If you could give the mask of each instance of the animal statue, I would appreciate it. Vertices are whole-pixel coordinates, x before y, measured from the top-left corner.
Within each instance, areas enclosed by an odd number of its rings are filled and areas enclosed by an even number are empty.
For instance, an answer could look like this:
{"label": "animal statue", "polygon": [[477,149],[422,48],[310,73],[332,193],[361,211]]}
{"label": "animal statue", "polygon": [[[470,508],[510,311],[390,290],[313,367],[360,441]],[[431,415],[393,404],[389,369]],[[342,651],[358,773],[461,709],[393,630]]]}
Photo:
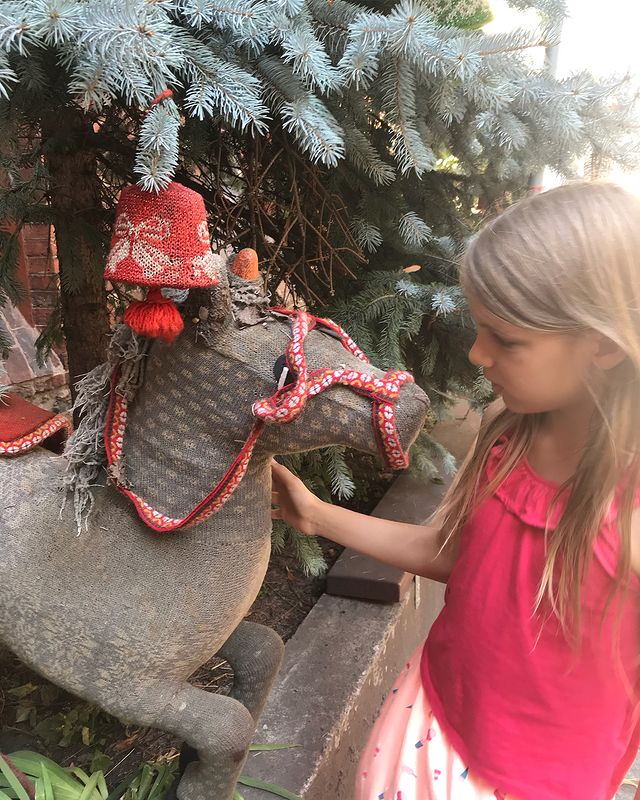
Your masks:
{"label": "animal statue", "polygon": [[[230,800],[284,649],[273,630],[244,620],[261,586],[270,556],[271,457],[340,444],[374,454],[382,444],[403,455],[423,426],[428,398],[413,382],[371,367],[335,327],[304,314],[268,311],[261,280],[240,278],[223,267],[214,288],[192,290],[183,308],[184,331],[171,345],[157,339],[143,348],[143,377],[130,396],[125,427],[121,417],[111,420],[111,445],[117,450],[109,472],[121,491],[103,479],[94,489],[94,507],[80,535],[73,505],[60,506],[65,459],[39,447],[13,458],[0,458],[0,638],[21,660],[60,687],[129,722],[171,732],[197,750],[198,760],[188,764],[176,790],[180,800]],[[188,677],[216,653],[230,663],[235,677],[230,695],[212,694],[189,684]],[[213,487],[222,487],[216,503],[176,530],[162,529],[163,520],[185,520]],[[144,508],[161,521],[154,527],[143,516]],[[285,406],[292,414],[288,420],[277,416]],[[392,400],[375,393],[382,386]]]}

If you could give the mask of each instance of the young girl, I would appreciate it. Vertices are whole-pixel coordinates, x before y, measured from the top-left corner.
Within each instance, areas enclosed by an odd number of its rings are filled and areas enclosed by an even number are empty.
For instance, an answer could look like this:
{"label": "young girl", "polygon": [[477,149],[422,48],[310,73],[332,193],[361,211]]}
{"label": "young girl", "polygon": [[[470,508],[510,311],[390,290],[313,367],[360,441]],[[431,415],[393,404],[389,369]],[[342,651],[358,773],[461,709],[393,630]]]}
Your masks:
{"label": "young girl", "polygon": [[460,279],[477,325],[477,337],[469,355],[502,397],[502,408],[486,415],[477,440],[431,524],[419,526],[366,517],[320,501],[282,466],[273,464],[273,514],[310,535],[319,534],[407,571],[446,583],[445,606],[420,650],[411,658],[387,698],[361,758],[354,798],[360,800],[609,800],[615,794],[640,745],[640,509],[640,346],[640,200],[616,185],[577,183],[523,200],[489,223],[469,245]]}

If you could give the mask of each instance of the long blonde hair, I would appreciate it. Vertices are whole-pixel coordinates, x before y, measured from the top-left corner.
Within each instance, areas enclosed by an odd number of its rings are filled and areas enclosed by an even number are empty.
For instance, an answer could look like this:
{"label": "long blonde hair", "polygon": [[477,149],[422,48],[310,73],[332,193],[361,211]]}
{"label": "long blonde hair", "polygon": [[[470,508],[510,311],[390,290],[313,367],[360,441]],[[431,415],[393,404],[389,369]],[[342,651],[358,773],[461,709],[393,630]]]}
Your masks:
{"label": "long blonde hair", "polygon": [[[616,491],[620,490],[618,520],[621,544],[613,594],[629,577],[631,525],[635,491],[640,483],[640,199],[614,183],[573,183],[518,202],[486,225],[470,244],[461,266],[461,284],[495,315],[515,325],[539,331],[562,333],[595,330],[617,344],[627,357],[607,374],[606,388],[598,394],[589,386],[596,409],[585,449],[574,475],[557,491],[556,502],[566,491],[568,502],[554,530],[546,529],[546,562],[538,593],[538,606],[546,597],[566,632],[579,622],[582,584],[591,558],[593,544]],[[462,465],[438,513],[444,542],[456,537],[477,506],[492,493],[527,452],[544,414],[523,415],[504,410],[481,430],[474,450]],[[493,480],[479,491],[491,447],[506,433],[508,438],[504,456]]]}

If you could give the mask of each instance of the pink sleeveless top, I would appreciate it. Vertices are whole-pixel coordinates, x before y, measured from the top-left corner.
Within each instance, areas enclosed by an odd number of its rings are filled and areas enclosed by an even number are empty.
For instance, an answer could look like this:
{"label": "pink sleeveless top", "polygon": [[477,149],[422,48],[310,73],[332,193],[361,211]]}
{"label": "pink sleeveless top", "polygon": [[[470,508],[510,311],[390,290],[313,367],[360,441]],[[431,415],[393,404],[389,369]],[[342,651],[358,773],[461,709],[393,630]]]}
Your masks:
{"label": "pink sleeveless top", "polygon": [[[579,649],[567,643],[555,616],[532,614],[544,563],[544,532],[547,510],[557,487],[536,475],[525,460],[479,508],[462,532],[459,556],[446,587],[444,608],[431,629],[424,647],[421,666],[423,684],[436,717],[452,745],[472,772],[503,792],[523,800],[610,800],[626,773],[640,745],[640,581],[634,574],[620,614],[620,602],[613,602],[601,623],[616,567],[619,543],[613,507],[594,545],[594,555],[583,591],[582,641]],[[504,449],[504,443],[494,446],[486,471],[492,476]]]}

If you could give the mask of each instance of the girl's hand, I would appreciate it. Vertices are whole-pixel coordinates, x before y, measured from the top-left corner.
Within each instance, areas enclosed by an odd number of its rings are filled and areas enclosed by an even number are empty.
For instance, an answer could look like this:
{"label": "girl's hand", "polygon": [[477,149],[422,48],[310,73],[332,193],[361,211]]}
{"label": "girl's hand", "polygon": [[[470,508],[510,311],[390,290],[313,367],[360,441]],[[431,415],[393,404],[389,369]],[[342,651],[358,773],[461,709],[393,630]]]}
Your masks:
{"label": "girl's hand", "polygon": [[303,482],[286,468],[272,459],[272,509],[271,513],[272,519],[280,519],[307,535],[315,535],[314,524],[316,517],[316,511],[322,502],[305,486]]}

